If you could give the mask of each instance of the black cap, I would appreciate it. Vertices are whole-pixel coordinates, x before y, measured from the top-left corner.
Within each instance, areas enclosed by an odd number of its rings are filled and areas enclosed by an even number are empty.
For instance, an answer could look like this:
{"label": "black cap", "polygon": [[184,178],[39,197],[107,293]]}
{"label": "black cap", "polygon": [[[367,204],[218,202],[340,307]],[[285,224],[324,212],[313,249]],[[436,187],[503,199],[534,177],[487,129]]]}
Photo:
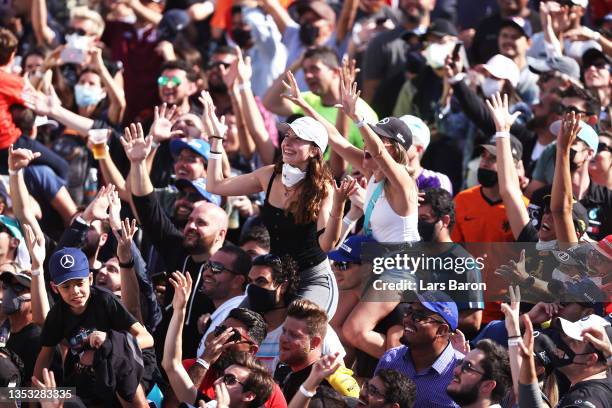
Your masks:
{"label": "black cap", "polygon": [[549,59],[536,58],[532,57],[527,57],[527,61],[529,70],[537,74],[541,74],[547,72],[556,71],[566,75],[575,80],[580,81],[580,67],[574,59],[569,57],[562,56]]}
{"label": "black cap", "polygon": [[[513,135],[510,135],[511,152],[513,159],[517,161],[522,159],[523,151],[523,147],[521,141]],[[495,137],[486,144],[481,145],[482,148],[486,150],[493,155],[496,156],[497,152],[496,151],[496,144]]]}
{"label": "black cap", "polygon": [[178,33],[182,31],[190,22],[190,18],[188,14],[185,10],[173,9],[164,13],[162,18],[158,26],[157,30],[160,40],[173,41]]}
{"label": "black cap", "polygon": [[439,18],[434,20],[430,25],[427,30],[426,35],[430,35],[431,34],[439,37],[443,37],[448,35],[457,37],[458,33],[456,28],[454,24],[448,20]]}
{"label": "black cap", "polygon": [[520,32],[522,36],[525,36],[526,38],[530,38],[531,34],[526,31],[525,26],[525,20],[524,20],[520,18],[514,19],[509,19],[504,19],[501,24],[500,29],[507,27],[511,27],[514,28]]}
{"label": "black cap", "polygon": [[583,53],[582,58],[582,65],[585,69],[590,66],[594,64],[598,60],[602,60],[606,62],[604,63],[610,64],[611,62],[610,58],[601,51],[595,48],[591,48]]}
{"label": "black cap", "polygon": [[379,121],[378,123],[369,125],[374,132],[381,137],[383,137],[394,140],[400,143],[405,150],[408,150],[412,144],[412,134],[408,126],[400,119],[393,117],[388,117]]}

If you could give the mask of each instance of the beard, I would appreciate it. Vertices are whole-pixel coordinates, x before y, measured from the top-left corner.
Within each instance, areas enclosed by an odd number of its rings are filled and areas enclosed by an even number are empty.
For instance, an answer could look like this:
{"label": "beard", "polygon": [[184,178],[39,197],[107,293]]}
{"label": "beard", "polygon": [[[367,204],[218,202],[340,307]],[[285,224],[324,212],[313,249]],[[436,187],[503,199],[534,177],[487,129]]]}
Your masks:
{"label": "beard", "polygon": [[208,85],[209,89],[209,92],[213,93],[217,93],[219,94],[228,92],[228,89],[225,83],[222,81],[216,82],[218,81],[209,81]]}
{"label": "beard", "polygon": [[204,253],[208,251],[210,247],[199,239],[194,241],[190,241],[185,237],[182,244],[184,249],[191,255],[196,255]]}
{"label": "beard", "polygon": [[420,7],[417,8],[417,12],[416,14],[410,13],[407,12],[402,9],[401,11],[402,17],[405,23],[413,25],[419,24],[422,20],[424,17],[426,13],[424,9]]}
{"label": "beard", "polygon": [[475,384],[468,389],[456,391],[447,390],[447,394],[460,406],[464,406],[472,404],[477,401],[479,396],[479,392],[478,388],[479,384]]}

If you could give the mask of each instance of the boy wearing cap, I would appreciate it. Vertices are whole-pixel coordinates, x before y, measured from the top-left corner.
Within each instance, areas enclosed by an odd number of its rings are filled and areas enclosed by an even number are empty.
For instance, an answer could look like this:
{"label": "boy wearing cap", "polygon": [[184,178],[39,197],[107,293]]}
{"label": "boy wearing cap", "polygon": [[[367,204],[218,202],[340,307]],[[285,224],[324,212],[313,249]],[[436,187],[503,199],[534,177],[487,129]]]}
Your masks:
{"label": "boy wearing cap", "polygon": [[[118,299],[109,292],[91,286],[93,281],[86,255],[78,248],[65,247],[54,253],[49,260],[49,266],[52,290],[61,296],[61,300],[52,307],[46,318],[41,335],[42,347],[36,362],[34,374],[37,378],[42,378],[42,370],[49,367],[55,345],[62,343],[69,347],[64,364],[64,385],[78,386],[77,393],[81,398],[96,400],[100,398],[95,392],[94,364],[99,364],[98,349],[112,347],[109,338],[112,331],[128,333],[132,335],[141,349],[153,347],[153,338],[147,331],[125,308]],[[117,373],[118,379],[124,379],[125,383],[120,384],[117,390],[120,399],[135,403],[144,402],[144,391],[135,378],[125,378],[125,373]]]}
{"label": "boy wearing cap", "polygon": [[453,348],[450,342],[450,335],[457,329],[458,321],[458,311],[455,303],[443,292],[428,291],[417,295],[418,300],[411,304],[404,317],[404,332],[400,341],[405,345],[387,351],[381,358],[375,372],[388,367],[403,373],[416,384],[417,389],[415,407],[430,407],[437,408],[458,406],[446,393],[447,387],[453,378],[453,371],[455,367],[464,356]]}

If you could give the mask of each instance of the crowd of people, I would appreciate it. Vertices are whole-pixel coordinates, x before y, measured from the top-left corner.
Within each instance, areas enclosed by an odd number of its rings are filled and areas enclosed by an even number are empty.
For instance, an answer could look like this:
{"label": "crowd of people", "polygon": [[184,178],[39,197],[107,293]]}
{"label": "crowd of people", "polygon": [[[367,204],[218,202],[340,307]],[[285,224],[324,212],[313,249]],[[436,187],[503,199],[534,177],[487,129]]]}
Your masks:
{"label": "crowd of people", "polygon": [[117,407],[302,408],[313,407],[428,408],[612,408],[612,4],[605,0],[7,0],[0,3],[0,390],[29,388],[40,391],[32,401],[1,391],[0,404],[13,407]]}

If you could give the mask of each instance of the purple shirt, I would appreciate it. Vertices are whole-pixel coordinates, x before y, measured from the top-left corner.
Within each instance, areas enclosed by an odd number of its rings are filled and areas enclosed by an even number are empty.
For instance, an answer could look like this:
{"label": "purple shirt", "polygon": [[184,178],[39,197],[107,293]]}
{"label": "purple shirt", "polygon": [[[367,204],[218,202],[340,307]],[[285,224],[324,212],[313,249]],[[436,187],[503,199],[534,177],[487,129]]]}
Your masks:
{"label": "purple shirt", "polygon": [[382,369],[392,369],[404,374],[416,384],[416,397],[414,408],[456,408],[460,407],[446,394],[446,389],[453,377],[453,371],[458,360],[463,359],[464,355],[454,349],[449,342],[446,348],[429,368],[418,373],[416,371],[410,355],[408,347],[402,346],[388,350],[381,358],[376,368],[376,372]]}
{"label": "purple shirt", "polygon": [[421,172],[417,178],[416,182],[418,188],[421,192],[427,189],[432,188],[442,188],[448,191],[452,196],[452,186],[449,178],[444,174],[426,169],[422,168]]}

